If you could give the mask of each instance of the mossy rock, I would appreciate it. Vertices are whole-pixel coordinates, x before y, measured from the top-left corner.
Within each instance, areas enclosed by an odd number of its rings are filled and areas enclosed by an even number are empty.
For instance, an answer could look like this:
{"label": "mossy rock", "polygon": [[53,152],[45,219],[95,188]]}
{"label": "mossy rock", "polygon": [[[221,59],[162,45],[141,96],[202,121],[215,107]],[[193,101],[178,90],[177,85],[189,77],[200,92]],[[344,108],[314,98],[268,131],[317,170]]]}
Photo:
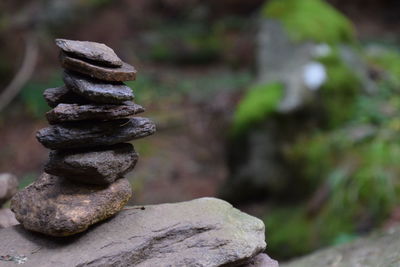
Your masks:
{"label": "mossy rock", "polygon": [[262,13],[265,18],[270,18],[280,20],[293,41],[313,41],[321,43],[328,43],[332,44],[343,43],[349,43],[354,41],[354,28],[351,22],[343,15],[323,0],[273,0],[267,2],[263,8]]}

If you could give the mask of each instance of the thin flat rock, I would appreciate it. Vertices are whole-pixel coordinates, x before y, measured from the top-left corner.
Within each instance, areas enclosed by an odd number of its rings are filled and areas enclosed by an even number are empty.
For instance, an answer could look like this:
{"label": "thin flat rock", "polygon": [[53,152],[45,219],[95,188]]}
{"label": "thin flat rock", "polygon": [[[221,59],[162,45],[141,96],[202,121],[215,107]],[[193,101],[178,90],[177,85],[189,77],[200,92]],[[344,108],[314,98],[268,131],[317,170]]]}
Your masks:
{"label": "thin flat rock", "polygon": [[66,71],[64,74],[63,78],[65,85],[75,93],[84,97],[94,102],[99,103],[103,103],[107,104],[111,103],[116,104],[123,103],[121,102],[132,100],[134,96],[131,88],[122,83],[111,83],[102,81]]}
{"label": "thin flat rock", "polygon": [[96,223],[112,216],[122,209],[126,204],[132,195],[132,190],[129,181],[125,179],[119,179],[113,183],[107,186],[89,185],[82,186],[81,184],[71,182],[70,180],[56,176],[43,173],[36,181],[15,195],[11,201],[11,209],[15,214],[17,220],[22,224],[25,229],[53,236],[66,236],[71,235],[85,231],[88,227]]}
{"label": "thin flat rock", "polygon": [[60,103],[69,103],[84,104],[89,103],[89,100],[75,93],[71,90],[69,89],[65,86],[60,86],[62,87],[50,88],[45,90],[43,94],[44,97],[46,101],[49,106],[54,108],[55,107]]}
{"label": "thin flat rock", "polygon": [[85,60],[89,60],[101,65],[112,67],[121,67],[123,64],[122,60],[117,56],[114,50],[104,44],[95,42],[85,41],[80,41],[61,39],[56,39],[55,42],[58,47],[63,51],[69,55],[75,57]]}
{"label": "thin flat rock", "polygon": [[89,63],[80,59],[71,57],[62,52],[60,54],[60,59],[62,67],[69,70],[78,72],[85,75],[101,80],[115,82],[120,82],[132,80],[135,80],[136,76],[136,69],[132,66],[124,62],[121,67],[116,68],[112,68],[104,67]]}
{"label": "thin flat rock", "polygon": [[88,152],[71,150],[66,151],[60,150],[51,151],[50,153],[49,160],[45,166],[45,172],[51,174],[67,178],[80,183],[91,184],[109,184],[120,178],[125,174],[133,169],[136,164],[138,159],[138,155],[131,144],[124,143],[101,149],[96,149]]}
{"label": "thin flat rock", "polygon": [[149,118],[133,117],[135,118],[103,122],[95,122],[89,121],[58,124],[39,130],[36,135],[39,142],[47,148],[52,149],[66,149],[112,145],[152,135],[156,130],[155,124]]}
{"label": "thin flat rock", "polygon": [[112,120],[124,118],[143,112],[145,111],[143,107],[132,102],[127,105],[106,105],[90,104],[86,105],[70,104],[59,104],[53,109],[46,113],[46,118],[50,124],[54,124],[73,121],[92,120]]}

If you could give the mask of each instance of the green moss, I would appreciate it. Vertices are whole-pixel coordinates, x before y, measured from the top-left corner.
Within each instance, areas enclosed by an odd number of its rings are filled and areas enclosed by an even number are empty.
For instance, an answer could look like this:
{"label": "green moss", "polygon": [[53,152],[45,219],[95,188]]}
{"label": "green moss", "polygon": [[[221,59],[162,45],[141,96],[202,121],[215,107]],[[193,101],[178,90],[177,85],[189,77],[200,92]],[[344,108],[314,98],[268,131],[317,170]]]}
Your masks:
{"label": "green moss", "polygon": [[267,2],[262,11],[264,16],[268,18],[278,19],[282,22],[285,28],[294,41],[302,41],[311,40],[317,42],[330,43],[332,44],[350,42],[354,41],[354,29],[350,21],[343,15],[323,0],[273,0]]}
{"label": "green moss", "polygon": [[257,85],[249,90],[239,104],[234,115],[234,121],[232,130],[234,135],[238,135],[241,134],[249,128],[259,122],[263,121],[270,114],[275,111],[276,111],[277,107],[283,96],[283,92],[284,86],[280,83],[269,83]]}

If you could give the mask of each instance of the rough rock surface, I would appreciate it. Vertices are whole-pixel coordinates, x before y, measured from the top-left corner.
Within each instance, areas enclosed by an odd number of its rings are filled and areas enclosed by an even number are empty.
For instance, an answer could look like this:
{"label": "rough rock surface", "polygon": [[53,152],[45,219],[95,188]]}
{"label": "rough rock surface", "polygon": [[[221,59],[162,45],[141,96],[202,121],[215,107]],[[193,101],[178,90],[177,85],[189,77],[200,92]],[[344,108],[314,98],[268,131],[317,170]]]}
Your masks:
{"label": "rough rock surface", "polygon": [[49,149],[66,149],[101,146],[112,145],[148,136],[154,133],[156,129],[154,123],[148,118],[135,117],[130,119],[119,120],[104,122],[73,122],[55,125],[39,130],[36,136],[39,142]]}
{"label": "rough rock surface", "polygon": [[80,58],[89,60],[106,66],[115,67],[120,67],[123,63],[119,57],[115,54],[114,50],[104,44],[100,43],[93,42],[87,41],[78,41],[62,39],[56,39],[55,42],[58,47],[63,51],[69,55]]}
{"label": "rough rock surface", "polygon": [[0,209],[0,228],[4,228],[9,227],[16,225],[20,224],[19,223],[16,219],[14,213],[8,208],[2,208],[4,209]]}
{"label": "rough rock surface", "polygon": [[130,144],[125,143],[106,148],[92,150],[88,152],[71,150],[65,151],[59,150],[51,151],[48,161],[44,168],[46,173],[64,177],[78,182],[90,184],[109,184],[115,181],[115,180],[133,169],[138,159],[138,155],[136,154],[132,145]]}
{"label": "rough rock surface", "polygon": [[[266,245],[264,239],[264,225],[262,221],[239,211],[226,202],[221,200],[210,198],[202,198],[191,201],[173,204],[166,204],[138,207],[128,207],[112,219],[93,227],[87,232],[74,237],[68,237],[61,240],[31,233],[26,231],[19,226],[0,230],[0,240],[8,240],[8,242],[0,242],[0,255],[27,255],[26,266],[57,267],[69,266],[97,266],[138,266],[205,266],[209,267],[218,266],[239,266],[264,250]],[[3,266],[14,266],[12,262]]]}
{"label": "rough rock surface", "polygon": [[60,103],[68,103],[85,104],[89,103],[89,101],[81,96],[76,94],[65,86],[60,86],[62,87],[50,88],[45,90],[43,94],[44,97],[49,106],[54,108],[55,107]]}
{"label": "rough rock surface", "polygon": [[17,177],[9,173],[0,173],[0,207],[6,202],[17,192],[18,188],[18,181]]}
{"label": "rough rock surface", "polygon": [[144,112],[144,108],[141,106],[131,102],[127,105],[101,105],[91,104],[87,105],[69,104],[60,104],[50,111],[46,113],[46,118],[50,124],[54,124],[71,121],[92,120],[112,120],[119,119],[131,116],[139,113]]}
{"label": "rough rock surface", "polygon": [[374,267],[379,266],[383,267],[396,266],[400,266],[400,227],[398,226],[382,232],[377,232],[368,237],[359,239],[350,243],[334,247],[321,250],[288,263],[280,265],[286,267],[298,267],[321,266],[325,266],[332,267],[336,266],[345,267],[353,267],[357,266],[368,267]]}
{"label": "rough rock surface", "polygon": [[135,80],[136,76],[136,69],[132,66],[124,62],[122,66],[117,68],[112,68],[104,67],[92,64],[79,59],[70,57],[64,53],[60,53],[60,59],[62,67],[71,71],[75,71],[89,76],[101,80],[115,82],[120,82],[132,80]]}
{"label": "rough rock surface", "polygon": [[107,104],[112,103],[121,103],[125,101],[132,100],[134,96],[130,87],[127,86],[122,83],[117,83],[113,84],[108,82],[101,81],[80,75],[69,72],[64,72],[64,76],[63,78],[65,85],[69,88],[74,92],[94,102],[99,103],[103,103]]}
{"label": "rough rock surface", "polygon": [[91,225],[108,218],[120,211],[132,196],[132,191],[128,180],[124,179],[119,179],[113,183],[107,186],[86,185],[86,186],[71,182],[67,179],[43,173],[35,182],[16,194],[11,201],[11,209],[15,214],[17,220],[27,229],[53,236],[66,236],[75,234],[84,231]]}
{"label": "rough rock surface", "polygon": [[260,254],[250,260],[244,267],[279,267],[279,265],[277,261],[270,258],[267,254],[262,253]]}

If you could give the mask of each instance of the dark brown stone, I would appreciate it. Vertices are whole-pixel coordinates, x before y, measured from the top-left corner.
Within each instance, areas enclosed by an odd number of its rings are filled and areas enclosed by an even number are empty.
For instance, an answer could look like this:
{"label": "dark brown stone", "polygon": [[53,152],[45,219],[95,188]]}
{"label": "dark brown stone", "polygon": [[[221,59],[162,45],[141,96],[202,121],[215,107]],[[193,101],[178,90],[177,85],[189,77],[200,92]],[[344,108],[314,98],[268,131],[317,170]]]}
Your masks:
{"label": "dark brown stone", "polygon": [[85,231],[89,226],[110,217],[122,209],[131,197],[132,193],[131,187],[127,179],[119,179],[107,186],[85,185],[74,183],[67,179],[43,173],[35,182],[16,194],[12,199],[11,204],[11,209],[15,214],[16,218],[26,229],[42,233],[53,236],[66,236]]}
{"label": "dark brown stone", "polygon": [[84,61],[76,58],[70,57],[61,51],[60,58],[61,64],[65,69],[78,72],[100,80],[115,82],[120,82],[132,80],[135,80],[136,76],[136,69],[132,66],[124,62],[122,66],[117,68],[109,68],[96,65]]}
{"label": "dark brown stone", "polygon": [[105,105],[91,104],[87,105],[69,104],[60,104],[50,111],[46,113],[46,117],[50,124],[54,124],[71,121],[92,120],[112,120],[119,119],[131,116],[145,111],[142,106],[132,103],[125,105]]}
{"label": "dark brown stone", "polygon": [[66,53],[71,56],[91,61],[100,65],[108,66],[113,67],[121,67],[123,63],[119,57],[115,54],[114,50],[104,44],[95,42],[85,41],[78,41],[62,39],[56,39],[55,41],[56,45]]}
{"label": "dark brown stone", "polygon": [[52,88],[46,89],[43,94],[44,97],[46,101],[50,107],[55,107],[60,103],[69,103],[84,104],[89,103],[89,101],[83,97],[77,94],[76,94],[65,86],[60,86],[62,87]]}
{"label": "dark brown stone", "polygon": [[111,145],[136,139],[148,136],[154,133],[156,129],[155,125],[149,118],[136,117],[129,119],[118,120],[103,122],[73,122],[55,125],[39,130],[36,135],[39,142],[46,147],[50,149],[67,149],[89,147],[104,146]]}
{"label": "dark brown stone", "polygon": [[90,184],[109,184],[120,178],[125,174],[133,169],[138,159],[138,155],[136,154],[132,145],[125,143],[102,149],[96,149],[88,152],[71,150],[73,151],[63,151],[59,150],[50,152],[49,160],[45,166],[45,172],[51,174],[67,178],[81,183]]}
{"label": "dark brown stone", "polygon": [[96,103],[114,104],[118,104],[128,100],[132,100],[134,96],[131,88],[120,82],[116,83],[105,82],[95,79],[90,78],[86,76],[66,71],[64,74],[64,81],[67,87],[77,94],[82,96]]}

